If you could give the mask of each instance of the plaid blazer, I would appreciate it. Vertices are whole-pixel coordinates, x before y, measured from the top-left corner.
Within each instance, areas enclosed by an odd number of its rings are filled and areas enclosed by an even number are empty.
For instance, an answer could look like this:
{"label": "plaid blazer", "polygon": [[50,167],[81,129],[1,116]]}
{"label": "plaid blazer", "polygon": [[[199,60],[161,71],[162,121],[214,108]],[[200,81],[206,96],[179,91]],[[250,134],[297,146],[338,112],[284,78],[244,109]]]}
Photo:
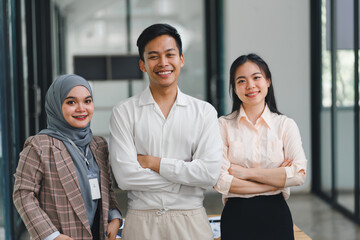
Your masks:
{"label": "plaid blazer", "polygon": [[[30,234],[33,239],[43,239],[56,231],[69,236],[75,239],[92,239],[92,235],[80,189],[74,164],[70,154],[62,141],[47,135],[37,135],[28,138],[25,143],[23,151],[20,154],[20,158],[16,172],[13,197],[14,203]],[[115,199],[112,187],[112,181],[108,159],[108,150],[106,140],[101,137],[94,136],[90,144],[90,148],[97,163],[100,170],[100,177],[101,199],[98,206],[100,213],[100,233],[101,239],[107,239],[106,234],[108,219],[108,209],[119,209]]]}

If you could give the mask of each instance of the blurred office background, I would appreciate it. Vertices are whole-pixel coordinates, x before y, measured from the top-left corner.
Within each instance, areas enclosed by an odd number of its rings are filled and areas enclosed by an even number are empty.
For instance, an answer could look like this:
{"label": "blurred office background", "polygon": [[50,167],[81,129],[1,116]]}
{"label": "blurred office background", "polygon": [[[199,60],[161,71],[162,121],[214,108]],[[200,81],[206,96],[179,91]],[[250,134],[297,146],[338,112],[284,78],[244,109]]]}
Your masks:
{"label": "blurred office background", "polygon": [[[147,0],[0,0],[0,186],[0,239],[17,239],[26,232],[12,201],[13,177],[23,143],[28,136],[33,135],[46,126],[44,101],[47,88],[58,75],[66,73],[77,73],[90,80],[94,92],[95,110],[92,126],[94,134],[108,137],[108,123],[112,106],[119,101],[142,91],[149,84],[146,75],[139,72],[136,41],[143,29],[154,23],[169,23],[178,29],[182,38],[185,61],[179,80],[179,86],[183,92],[212,103],[220,115],[229,114],[231,104],[228,87],[228,74],[231,63],[240,55],[252,52],[259,54],[269,65],[272,72],[276,97],[280,111],[295,120],[299,126],[308,163],[307,179],[304,186],[292,188],[294,197],[290,202],[290,207],[301,214],[293,213],[296,224],[315,239],[330,239],[317,237],[320,231],[309,226],[308,215],[321,216],[321,211],[314,210],[318,206],[342,217],[341,223],[352,228],[351,239],[360,239],[358,235],[360,219],[359,88],[359,0]],[[220,214],[222,206],[219,194],[208,190],[205,201],[210,214]],[[117,188],[118,199],[125,203],[126,195]]]}

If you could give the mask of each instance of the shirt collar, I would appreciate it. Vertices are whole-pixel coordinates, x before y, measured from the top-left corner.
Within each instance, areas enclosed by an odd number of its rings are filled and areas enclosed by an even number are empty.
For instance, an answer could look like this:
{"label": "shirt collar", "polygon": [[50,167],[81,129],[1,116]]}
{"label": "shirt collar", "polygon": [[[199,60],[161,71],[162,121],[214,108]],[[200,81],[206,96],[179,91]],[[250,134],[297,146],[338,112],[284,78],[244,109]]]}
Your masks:
{"label": "shirt collar", "polygon": [[271,116],[272,114],[267,104],[266,103],[265,108],[263,114],[262,113],[261,117],[268,126],[270,128],[272,128],[272,118]]}
{"label": "shirt collar", "polygon": [[[267,104],[266,104],[263,112],[259,119],[265,122],[266,125],[270,128],[272,127],[271,118],[271,112]],[[242,105],[240,107],[240,111],[238,117],[238,122],[239,124],[242,119],[246,119],[248,122],[249,120]]]}
{"label": "shirt collar", "polygon": [[[147,87],[141,94],[140,96],[139,103],[140,106],[154,104],[156,103],[151,93],[150,87]],[[188,105],[188,101],[185,94],[181,92],[179,88],[177,88],[177,96],[175,102],[175,104],[180,106],[184,106]]]}

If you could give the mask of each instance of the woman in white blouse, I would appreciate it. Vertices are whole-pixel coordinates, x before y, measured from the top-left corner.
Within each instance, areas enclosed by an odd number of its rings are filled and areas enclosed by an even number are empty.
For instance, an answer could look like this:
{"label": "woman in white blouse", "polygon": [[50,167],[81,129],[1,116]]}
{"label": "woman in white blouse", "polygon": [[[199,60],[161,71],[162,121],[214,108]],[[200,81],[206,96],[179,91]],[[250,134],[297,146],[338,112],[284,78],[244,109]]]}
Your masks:
{"label": "woman in white blouse", "polygon": [[292,217],[286,201],[290,194],[289,187],[303,184],[305,180],[307,161],[302,146],[300,134],[296,123],[291,119],[283,115],[277,110],[270,70],[265,62],[256,54],[242,55],[234,61],[230,69],[230,89],[233,101],[232,113],[219,119],[221,133],[224,145],[223,152],[223,161],[220,178],[215,186],[216,190],[223,194],[224,207],[221,218],[221,234],[222,240],[237,239],[268,239],[285,240],[294,239]]}

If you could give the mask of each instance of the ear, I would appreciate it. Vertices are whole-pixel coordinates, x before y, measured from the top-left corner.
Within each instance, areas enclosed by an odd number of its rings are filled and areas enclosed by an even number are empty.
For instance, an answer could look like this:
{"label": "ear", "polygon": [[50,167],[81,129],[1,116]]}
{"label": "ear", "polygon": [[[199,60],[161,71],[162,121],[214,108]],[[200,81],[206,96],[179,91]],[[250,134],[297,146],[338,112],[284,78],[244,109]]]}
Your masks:
{"label": "ear", "polygon": [[233,89],[233,91],[237,96],[237,92],[235,86]]}
{"label": "ear", "polygon": [[270,87],[271,83],[271,79],[267,79],[267,86]]}
{"label": "ear", "polygon": [[140,59],[139,62],[139,66],[142,72],[148,72],[146,70],[144,61]]}
{"label": "ear", "polygon": [[184,56],[182,53],[180,57],[181,63],[181,69],[183,67],[185,62],[184,57]]}

